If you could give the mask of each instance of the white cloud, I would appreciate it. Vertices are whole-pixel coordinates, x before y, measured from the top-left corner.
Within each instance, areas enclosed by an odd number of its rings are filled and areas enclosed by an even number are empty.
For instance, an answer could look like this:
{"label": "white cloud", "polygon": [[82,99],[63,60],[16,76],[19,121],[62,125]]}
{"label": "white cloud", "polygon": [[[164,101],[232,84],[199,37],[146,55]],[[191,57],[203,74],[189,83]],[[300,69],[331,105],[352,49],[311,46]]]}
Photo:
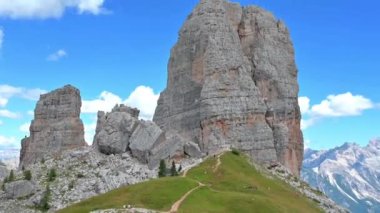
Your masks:
{"label": "white cloud", "polygon": [[82,107],[81,109],[82,113],[96,113],[99,111],[107,111],[105,112],[111,111],[113,107],[117,104],[118,104],[122,103],[122,99],[118,96],[110,92],[104,91],[103,91],[98,98],[99,99],[91,100],[86,100],[82,101]]}
{"label": "white cloud", "polygon": [[301,129],[305,129],[315,124],[319,120],[325,118],[334,117],[338,117],[357,116],[362,114],[366,110],[374,108],[375,104],[369,99],[361,95],[354,95],[349,92],[341,94],[335,95],[330,95],[324,100],[317,104],[310,106],[310,99],[307,97],[299,97],[299,105],[304,119],[301,120]]}
{"label": "white cloud", "polygon": [[61,49],[57,51],[48,56],[47,59],[49,61],[58,61],[63,58],[67,56],[67,54],[65,50]]}
{"label": "white cloud", "polygon": [[17,140],[15,137],[7,137],[0,135],[0,146],[16,146]]}
{"label": "white cloud", "polygon": [[95,15],[101,14],[104,13],[108,13],[108,11],[106,9],[102,8],[103,3],[104,5],[104,0],[80,0],[79,3],[78,8],[80,13],[91,13]]}
{"label": "white cloud", "polygon": [[0,50],[2,48],[4,36],[4,32],[0,27]]}
{"label": "white cloud", "polygon": [[303,114],[307,112],[308,112],[308,111],[310,107],[310,99],[307,97],[299,97],[298,100],[300,108],[301,113]]}
{"label": "white cloud", "polygon": [[89,146],[90,145],[93,143],[93,138],[95,134],[96,126],[96,122],[96,121],[89,124],[84,124],[85,138],[85,140]]}
{"label": "white cloud", "polygon": [[29,123],[25,123],[19,127],[19,129],[22,133],[29,134],[29,131],[30,123],[28,122]]}
{"label": "white cloud", "polygon": [[1,97],[0,98],[0,107],[5,107],[7,105],[8,101],[8,99]]}
{"label": "white cloud", "polygon": [[[159,96],[159,94],[155,94],[152,88],[145,86],[138,86],[129,96],[128,98],[124,100],[119,96],[107,91],[102,92],[97,99],[91,100],[83,100],[81,109],[82,113],[89,114],[94,114],[99,111],[103,111],[107,112],[111,111],[113,107],[117,104],[126,104],[127,106],[139,108],[140,112],[140,118],[146,120],[152,120]],[[94,118],[94,122],[89,123],[84,125],[85,129],[85,139],[87,143],[91,144],[95,133],[96,125],[96,118]]]}
{"label": "white cloud", "polygon": [[7,17],[14,19],[37,19],[58,18],[62,17],[66,9],[76,9],[80,14],[87,13],[95,15],[101,14],[107,12],[103,7],[105,0],[0,0],[0,16]]}
{"label": "white cloud", "polygon": [[19,96],[22,98],[35,101],[39,99],[40,95],[43,94],[47,93],[47,91],[40,89],[36,88],[38,89],[23,89],[21,94]]}
{"label": "white cloud", "polygon": [[159,94],[155,94],[152,88],[144,86],[140,86],[135,89],[124,103],[129,106],[138,108],[140,111],[140,117],[143,119],[147,120],[151,120],[153,117],[159,96]]}
{"label": "white cloud", "polygon": [[0,107],[5,107],[7,104],[10,98],[14,97],[18,97],[29,100],[34,100],[32,101],[38,100],[39,96],[42,94],[46,93],[47,91],[41,89],[35,88],[37,89],[29,89],[21,87],[16,87],[8,85],[0,85]]}
{"label": "white cloud", "polygon": [[311,107],[311,113],[320,116],[330,117],[353,116],[360,115],[365,110],[370,109],[374,107],[372,101],[360,95],[353,95],[349,92],[337,95],[329,95],[326,100],[324,100],[319,104],[315,105]]}
{"label": "white cloud", "polygon": [[153,116],[156,107],[159,94],[155,94],[152,88],[145,86],[138,86],[129,96],[125,101],[119,96],[107,91],[103,91],[98,98],[94,100],[82,100],[82,107],[81,111],[84,113],[96,113],[99,111],[104,111],[108,112],[112,110],[113,107],[117,104],[125,104],[131,107],[137,107],[140,111],[140,118],[147,120],[151,120]]}
{"label": "white cloud", "polygon": [[18,113],[12,112],[8,110],[3,109],[5,110],[0,110],[0,117],[2,117],[14,119],[20,118],[20,115]]}

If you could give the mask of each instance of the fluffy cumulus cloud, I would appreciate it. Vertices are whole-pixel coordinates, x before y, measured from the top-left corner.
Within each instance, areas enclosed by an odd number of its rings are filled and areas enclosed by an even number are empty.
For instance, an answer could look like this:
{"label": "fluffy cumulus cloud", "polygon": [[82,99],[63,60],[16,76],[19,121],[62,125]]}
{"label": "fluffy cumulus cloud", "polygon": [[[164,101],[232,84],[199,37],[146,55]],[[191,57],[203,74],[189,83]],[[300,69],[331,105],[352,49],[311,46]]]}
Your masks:
{"label": "fluffy cumulus cloud", "polygon": [[82,113],[96,113],[99,111],[107,111],[105,112],[111,111],[114,106],[123,102],[121,98],[119,96],[112,93],[111,92],[103,91],[97,99],[91,100],[83,100],[82,103],[82,107],[81,109]]}
{"label": "fluffy cumulus cloud", "polygon": [[155,94],[152,88],[145,86],[138,86],[129,96],[128,98],[124,100],[119,96],[107,91],[103,91],[97,99],[91,100],[84,100],[82,103],[82,109],[81,109],[83,113],[96,113],[99,111],[107,111],[105,112],[111,111],[113,107],[117,104],[125,104],[131,107],[137,107],[140,111],[140,118],[147,120],[151,120],[153,116],[157,103],[158,97],[159,99],[159,94]]}
{"label": "fluffy cumulus cloud", "polygon": [[159,96],[159,94],[155,94],[152,88],[144,86],[140,86],[135,89],[124,103],[130,106],[138,108],[140,111],[140,117],[143,119],[147,120],[151,120],[153,117]]}
{"label": "fluffy cumulus cloud", "polygon": [[299,105],[304,119],[301,120],[301,128],[305,129],[311,126],[321,119],[331,117],[338,117],[357,116],[362,114],[366,110],[374,108],[375,104],[369,99],[361,95],[354,95],[349,92],[341,94],[335,95],[330,95],[324,100],[317,104],[311,106],[309,97],[299,97]]}
{"label": "fluffy cumulus cloud", "polygon": [[0,0],[0,16],[7,17],[14,19],[37,19],[58,18],[62,17],[64,13],[67,9],[76,9],[79,14],[87,13],[97,15],[108,12],[103,6],[105,1],[106,0]]}
{"label": "fluffy cumulus cloud", "polygon": [[315,105],[311,107],[311,113],[315,114],[319,116],[333,117],[350,116],[360,115],[364,110],[370,109],[374,107],[374,105],[371,100],[360,95],[352,95],[350,92],[342,94],[336,95],[329,95],[326,100],[324,100],[319,104]]}
{"label": "fluffy cumulus cloud", "polygon": [[[99,111],[103,111],[107,112],[111,111],[113,107],[117,104],[126,104],[127,106],[139,108],[140,112],[140,118],[146,120],[152,120],[159,96],[159,94],[154,93],[152,88],[145,86],[138,86],[129,96],[128,98],[124,99],[117,95],[110,92],[104,91],[99,95],[97,99],[91,100],[83,100],[81,109],[82,113],[89,114],[94,114]],[[85,138],[88,143],[92,142],[94,134],[96,127],[96,117],[93,121],[84,125],[85,129]]]}
{"label": "fluffy cumulus cloud", "polygon": [[4,36],[4,32],[2,28],[0,26],[0,50],[2,48]]}
{"label": "fluffy cumulus cloud", "polygon": [[49,55],[47,58],[48,61],[58,61],[63,58],[67,56],[67,52],[65,50],[61,49]]}

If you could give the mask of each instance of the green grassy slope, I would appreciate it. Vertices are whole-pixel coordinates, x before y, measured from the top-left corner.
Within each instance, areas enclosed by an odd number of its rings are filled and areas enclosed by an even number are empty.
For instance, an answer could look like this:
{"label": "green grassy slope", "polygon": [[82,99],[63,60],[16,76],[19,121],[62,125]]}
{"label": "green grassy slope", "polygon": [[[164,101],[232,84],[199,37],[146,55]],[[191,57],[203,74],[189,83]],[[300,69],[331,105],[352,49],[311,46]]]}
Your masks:
{"label": "green grassy slope", "polygon": [[137,207],[166,211],[170,210],[171,206],[178,200],[188,191],[198,186],[198,181],[206,185],[196,190],[187,197],[180,206],[178,212],[216,212],[220,213],[225,212],[290,212],[294,213],[299,212],[322,212],[315,203],[305,198],[283,182],[274,178],[269,178],[260,174],[254,167],[250,165],[245,157],[241,155],[235,155],[230,152],[221,156],[221,164],[216,170],[217,158],[210,158],[200,165],[190,170],[186,177],[171,177],[154,180],[118,189],[110,192],[87,200],[79,203],[60,211],[61,213],[70,212],[87,212],[98,209],[119,208],[126,204],[131,204]]}

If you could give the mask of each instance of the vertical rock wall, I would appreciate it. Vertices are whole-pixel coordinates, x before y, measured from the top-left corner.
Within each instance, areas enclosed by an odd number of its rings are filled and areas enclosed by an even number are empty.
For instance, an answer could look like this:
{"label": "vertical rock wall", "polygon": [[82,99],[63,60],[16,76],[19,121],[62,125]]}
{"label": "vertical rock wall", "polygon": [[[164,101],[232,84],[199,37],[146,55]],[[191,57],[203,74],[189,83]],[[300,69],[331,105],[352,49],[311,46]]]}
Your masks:
{"label": "vertical rock wall", "polygon": [[69,85],[68,85],[60,89],[55,90],[47,94],[41,95],[34,112],[35,117],[30,126],[30,137],[24,138],[22,141],[22,147],[20,155],[20,166],[26,166],[44,158],[44,156],[54,156],[62,151],[86,145],[84,138],[84,129],[83,124],[80,118],[81,98],[79,90]]}
{"label": "vertical rock wall", "polygon": [[299,175],[302,160],[303,148],[303,140],[300,128],[300,111],[298,105],[298,94],[297,71],[294,59],[294,49],[287,29],[282,22],[278,21],[268,12],[253,6],[243,8],[238,4],[230,3],[223,0],[201,0],[199,4],[190,15],[180,31],[178,41],[172,50],[168,68],[168,78],[167,87],[161,94],[153,120],[165,130],[177,130],[182,136],[198,143],[203,152],[214,152],[225,147],[235,147],[249,154],[254,159],[260,162],[271,162],[278,161],[291,170],[293,174]]}

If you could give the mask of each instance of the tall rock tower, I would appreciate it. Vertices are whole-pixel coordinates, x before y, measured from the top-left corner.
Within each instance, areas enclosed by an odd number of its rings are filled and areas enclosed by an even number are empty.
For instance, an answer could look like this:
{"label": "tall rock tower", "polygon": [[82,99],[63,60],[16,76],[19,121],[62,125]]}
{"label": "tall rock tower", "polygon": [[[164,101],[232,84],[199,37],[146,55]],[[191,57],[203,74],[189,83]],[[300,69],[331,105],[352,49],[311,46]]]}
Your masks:
{"label": "tall rock tower", "polygon": [[26,166],[36,162],[47,156],[52,156],[62,151],[86,145],[84,138],[84,127],[80,118],[81,98],[79,90],[69,85],[67,85],[60,89],[55,90],[47,94],[41,95],[40,99],[38,102],[34,113],[35,117],[30,126],[30,136],[22,140],[22,147],[20,155],[20,166]]}
{"label": "tall rock tower", "polygon": [[199,4],[190,15],[180,31],[178,42],[171,51],[171,56],[169,61],[167,88],[161,93],[153,120],[165,130],[175,129],[183,136],[198,143],[203,152],[211,153],[226,147],[234,147],[247,153],[258,162],[280,162],[296,175],[299,175],[303,154],[303,138],[300,129],[300,110],[298,104],[298,94],[297,71],[295,63],[293,46],[287,28],[269,12],[254,6],[242,7],[238,4],[228,2],[224,0],[201,0]]}

